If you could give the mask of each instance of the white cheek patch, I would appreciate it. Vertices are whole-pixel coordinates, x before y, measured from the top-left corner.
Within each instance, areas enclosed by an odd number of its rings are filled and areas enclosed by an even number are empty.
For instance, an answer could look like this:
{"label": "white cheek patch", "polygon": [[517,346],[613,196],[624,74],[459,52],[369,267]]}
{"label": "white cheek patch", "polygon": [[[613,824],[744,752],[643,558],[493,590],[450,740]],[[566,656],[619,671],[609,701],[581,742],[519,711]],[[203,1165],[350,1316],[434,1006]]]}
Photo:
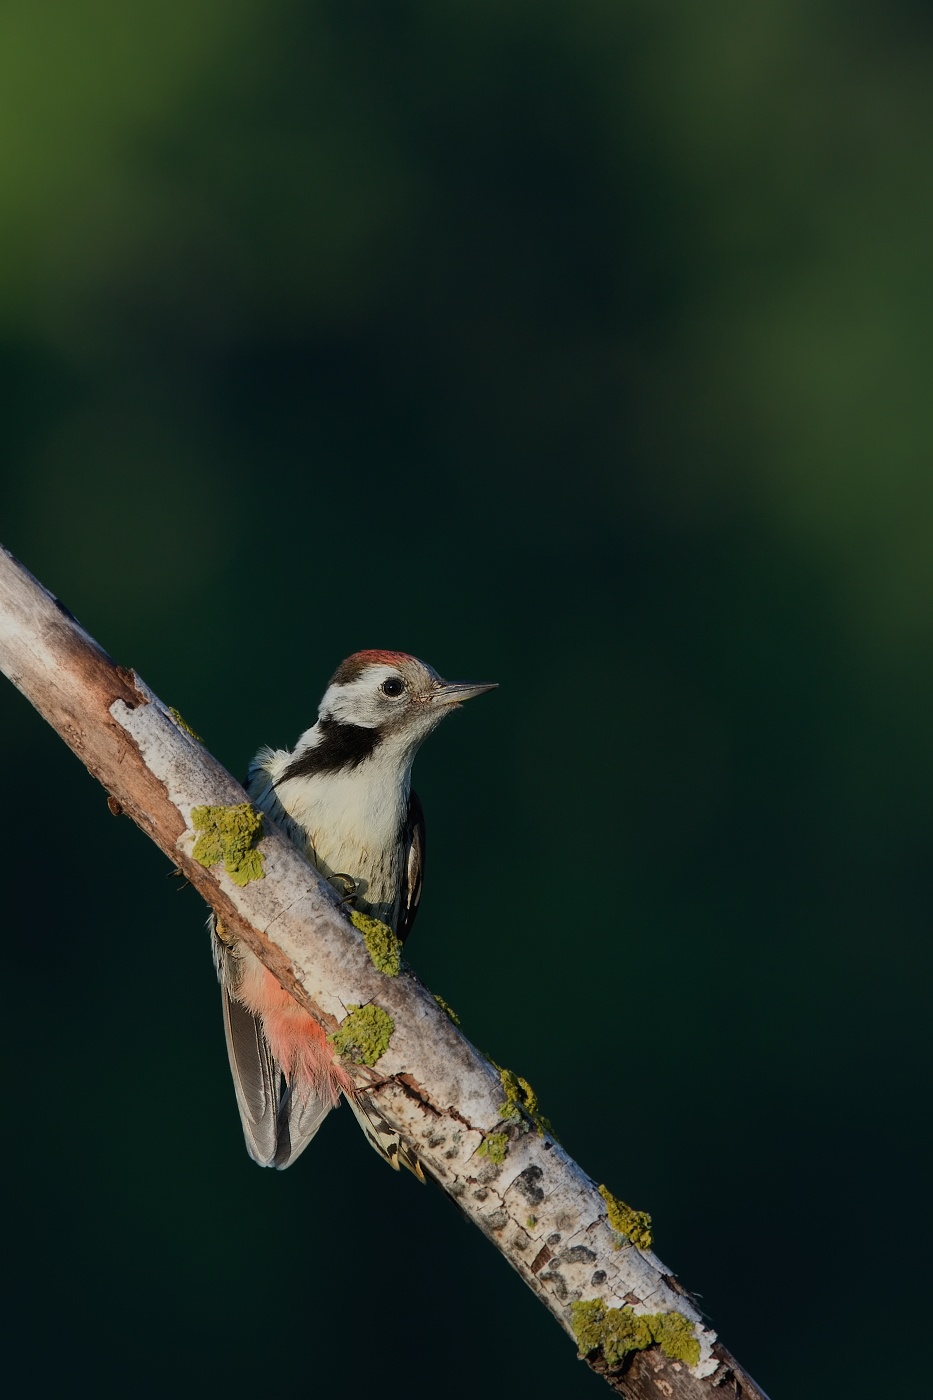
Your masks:
{"label": "white cheek patch", "polygon": [[[380,688],[385,680],[399,677],[397,668],[387,665],[375,664],[368,667],[364,674],[348,684],[329,685],[318,710],[321,715],[339,722],[371,728],[377,727],[392,716],[394,707],[389,699],[381,695]],[[400,707],[404,702],[404,694],[398,701]]]}

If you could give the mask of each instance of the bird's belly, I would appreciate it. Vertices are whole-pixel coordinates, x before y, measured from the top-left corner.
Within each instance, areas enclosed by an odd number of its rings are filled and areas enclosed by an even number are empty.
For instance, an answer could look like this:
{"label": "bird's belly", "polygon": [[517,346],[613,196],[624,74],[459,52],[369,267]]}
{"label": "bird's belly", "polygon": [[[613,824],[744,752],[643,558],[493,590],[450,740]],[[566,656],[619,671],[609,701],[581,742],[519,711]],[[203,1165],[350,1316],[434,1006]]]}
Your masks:
{"label": "bird's belly", "polygon": [[[353,839],[341,838],[339,833],[322,830],[309,834],[308,849],[309,857],[324,877],[342,894],[352,894],[354,907],[371,914],[395,927],[401,880],[400,855],[396,842],[388,849],[374,849]],[[349,891],[340,876],[348,877],[354,884]]]}
{"label": "bird's belly", "polygon": [[353,774],[342,779],[330,776],[327,781],[292,781],[273,800],[288,814],[287,830],[290,838],[303,848],[315,866],[341,895],[353,894],[355,907],[395,927],[404,877],[403,860],[407,860],[400,837],[408,800],[408,791],[400,788],[393,775],[392,783],[376,784]]}

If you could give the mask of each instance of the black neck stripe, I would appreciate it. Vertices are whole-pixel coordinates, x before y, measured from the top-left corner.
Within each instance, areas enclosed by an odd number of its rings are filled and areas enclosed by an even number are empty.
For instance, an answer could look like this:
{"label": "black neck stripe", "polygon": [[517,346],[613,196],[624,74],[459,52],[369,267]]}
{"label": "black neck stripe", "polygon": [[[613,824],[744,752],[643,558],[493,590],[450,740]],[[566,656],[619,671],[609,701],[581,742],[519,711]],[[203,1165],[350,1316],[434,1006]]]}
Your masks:
{"label": "black neck stripe", "polygon": [[381,736],[378,728],[367,728],[329,719],[319,719],[317,727],[321,735],[318,744],[306,750],[295,759],[276,782],[276,786],[290,779],[354,768],[370,757],[379,743]]}

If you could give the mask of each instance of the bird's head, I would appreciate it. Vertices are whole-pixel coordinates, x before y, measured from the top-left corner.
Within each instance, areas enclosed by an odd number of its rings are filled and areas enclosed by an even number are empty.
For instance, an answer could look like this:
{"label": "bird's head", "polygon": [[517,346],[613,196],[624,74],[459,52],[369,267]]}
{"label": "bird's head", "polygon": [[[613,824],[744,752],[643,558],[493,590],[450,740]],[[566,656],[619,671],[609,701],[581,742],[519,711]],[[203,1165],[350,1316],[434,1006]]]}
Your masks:
{"label": "bird's head", "polygon": [[464,701],[496,687],[494,683],[446,682],[427,664],[405,653],[386,651],[363,651],[354,654],[343,662],[332,677],[319,708],[319,725],[325,728],[346,725],[379,733],[379,742],[393,749],[413,751],[441,720]]}
{"label": "bird's head", "polygon": [[444,717],[464,701],[495,687],[495,683],[446,683],[432,668],[409,654],[385,651],[363,651],[348,657],[335,672],[320,704],[317,723],[302,735],[290,760],[274,781],[277,788],[294,779],[369,771],[372,760],[383,774],[404,777],[420,744]]}

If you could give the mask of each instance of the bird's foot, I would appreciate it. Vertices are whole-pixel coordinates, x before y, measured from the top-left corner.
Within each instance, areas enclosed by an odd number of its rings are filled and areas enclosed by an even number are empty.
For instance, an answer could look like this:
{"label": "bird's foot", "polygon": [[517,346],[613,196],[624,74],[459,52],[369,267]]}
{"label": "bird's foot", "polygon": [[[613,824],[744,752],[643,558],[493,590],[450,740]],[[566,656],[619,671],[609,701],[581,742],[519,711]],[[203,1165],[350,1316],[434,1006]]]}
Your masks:
{"label": "bird's foot", "polygon": [[338,872],[330,875],[329,879],[331,883],[338,891],[342,888],[344,892],[339,902],[341,906],[352,903],[358,897],[358,881],[347,874]]}

